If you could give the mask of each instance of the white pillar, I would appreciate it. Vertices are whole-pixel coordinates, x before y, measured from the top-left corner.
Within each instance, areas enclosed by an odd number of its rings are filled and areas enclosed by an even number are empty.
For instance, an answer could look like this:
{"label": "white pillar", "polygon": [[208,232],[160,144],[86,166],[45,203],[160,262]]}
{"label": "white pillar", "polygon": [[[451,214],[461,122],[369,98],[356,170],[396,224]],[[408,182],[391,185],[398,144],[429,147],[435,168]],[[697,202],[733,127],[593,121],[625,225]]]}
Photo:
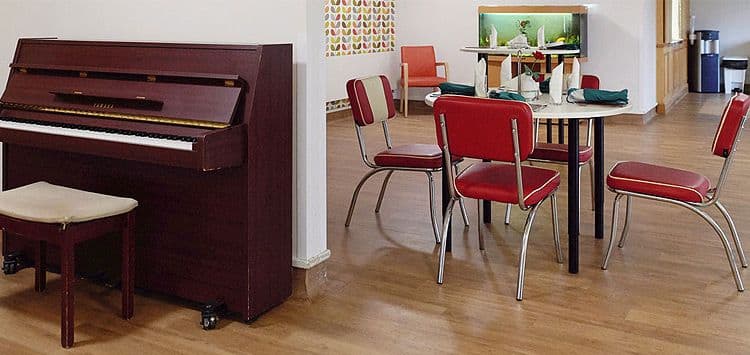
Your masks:
{"label": "white pillar", "polygon": [[293,254],[293,267],[309,269],[330,257],[330,252],[327,248],[326,129],[325,98],[326,94],[325,38],[323,25],[324,11],[324,0],[310,0],[304,2],[306,8],[306,31],[298,40],[295,49],[297,61],[296,66],[296,91],[297,95],[296,124],[296,193],[295,240]]}

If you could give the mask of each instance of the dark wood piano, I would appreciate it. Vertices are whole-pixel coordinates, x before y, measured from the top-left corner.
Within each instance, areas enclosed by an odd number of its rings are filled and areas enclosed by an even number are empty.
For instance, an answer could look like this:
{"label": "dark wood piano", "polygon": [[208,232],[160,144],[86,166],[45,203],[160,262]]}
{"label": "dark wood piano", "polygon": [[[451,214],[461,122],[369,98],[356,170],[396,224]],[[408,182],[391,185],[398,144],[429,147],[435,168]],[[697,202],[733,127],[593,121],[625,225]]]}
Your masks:
{"label": "dark wood piano", "polygon": [[[291,293],[292,203],[292,45],[216,45],[96,42],[19,39],[7,86],[0,100],[0,139],[3,143],[2,169],[4,190],[39,181],[137,199],[136,287],[201,303],[221,303],[248,322],[286,299]],[[98,243],[83,246],[77,250],[82,264],[76,267],[83,273],[103,274],[116,278],[119,273],[119,236],[111,236]],[[32,261],[33,246],[7,233],[3,238],[3,254],[8,264]],[[57,262],[57,250],[48,250],[51,267]]]}

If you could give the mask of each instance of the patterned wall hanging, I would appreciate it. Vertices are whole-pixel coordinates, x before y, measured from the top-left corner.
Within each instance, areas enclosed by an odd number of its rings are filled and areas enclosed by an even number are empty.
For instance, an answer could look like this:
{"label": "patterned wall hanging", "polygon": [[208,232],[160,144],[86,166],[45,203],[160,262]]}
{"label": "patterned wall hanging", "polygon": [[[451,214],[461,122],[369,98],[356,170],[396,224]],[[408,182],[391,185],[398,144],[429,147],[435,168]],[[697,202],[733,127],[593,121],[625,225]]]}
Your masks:
{"label": "patterned wall hanging", "polygon": [[326,57],[395,51],[395,0],[326,0],[325,11],[325,28],[327,41]]}

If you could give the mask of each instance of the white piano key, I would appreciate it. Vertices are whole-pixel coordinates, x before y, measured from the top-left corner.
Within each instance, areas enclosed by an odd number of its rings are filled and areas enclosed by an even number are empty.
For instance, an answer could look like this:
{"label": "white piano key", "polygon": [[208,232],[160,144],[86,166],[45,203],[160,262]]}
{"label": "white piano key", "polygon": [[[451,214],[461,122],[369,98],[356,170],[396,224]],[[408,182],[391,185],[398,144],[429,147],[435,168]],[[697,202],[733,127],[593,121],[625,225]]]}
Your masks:
{"label": "white piano key", "polygon": [[97,140],[122,143],[186,151],[193,151],[193,142],[189,142],[173,140],[112,133],[93,131],[78,129],[42,125],[18,122],[6,121],[0,120],[0,128],[4,128],[25,131],[48,134]]}

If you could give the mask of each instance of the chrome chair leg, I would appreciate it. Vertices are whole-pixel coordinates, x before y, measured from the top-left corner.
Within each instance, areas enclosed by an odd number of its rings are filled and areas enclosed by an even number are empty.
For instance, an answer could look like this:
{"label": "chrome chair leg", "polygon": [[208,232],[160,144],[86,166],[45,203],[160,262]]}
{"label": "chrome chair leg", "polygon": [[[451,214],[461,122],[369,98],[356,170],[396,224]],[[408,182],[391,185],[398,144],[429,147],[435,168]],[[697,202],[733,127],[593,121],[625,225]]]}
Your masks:
{"label": "chrome chair leg", "polygon": [[511,214],[512,206],[511,204],[507,204],[506,207],[504,223],[506,225],[510,225]]}
{"label": "chrome chair leg", "polygon": [[378,173],[388,169],[373,169],[362,177],[355,190],[351,199],[348,213],[345,225],[347,228],[350,224],[351,220],[354,209],[361,189],[363,185],[369,178]]}
{"label": "chrome chair leg", "polygon": [[[463,198],[459,198],[459,204],[464,224],[465,228],[470,226],[469,219],[465,205]],[[460,175],[459,174],[459,170],[458,165],[454,165],[455,173],[456,176]]]}
{"label": "chrome chair leg", "polygon": [[716,206],[724,217],[730,228],[734,241],[737,253],[738,254],[743,268],[747,268],[748,264],[737,230],[734,222],[730,215],[726,209],[721,202],[717,201]]}
{"label": "chrome chair leg", "polygon": [[603,260],[601,267],[602,270],[607,270],[608,264],[614,244],[615,239],[617,232],[617,228],[619,208],[620,201],[624,195],[620,194],[617,194],[614,200],[613,207],[612,221],[611,228],[611,234],[607,252]]}
{"label": "chrome chair leg", "polygon": [[375,213],[379,213],[381,208],[382,202],[390,179],[394,172],[393,170],[390,170],[384,179],[383,182],[379,195],[375,210]]}
{"label": "chrome chair leg", "polygon": [[[446,240],[448,231],[450,230],[448,227],[451,221],[452,210],[456,201],[452,199],[446,209],[445,214],[443,219],[442,240]],[[447,243],[442,243],[440,250],[439,263],[439,267],[437,280],[438,285],[443,283],[445,260]]]}
{"label": "chrome chair leg", "polygon": [[[594,211],[596,202],[595,201],[596,196],[595,195],[595,182],[593,160],[592,158],[588,163],[588,168],[590,177],[591,199],[591,210]],[[580,177],[580,172],[579,175]]]}
{"label": "chrome chair leg", "polygon": [[734,256],[734,253],[725,234],[718,225],[713,218],[704,212],[698,209],[691,206],[690,209],[694,212],[700,216],[711,225],[719,236],[724,246],[728,261],[732,270],[735,281],[737,288],[740,292],[744,291],[744,286],[737,267]]}
{"label": "chrome chair leg", "polygon": [[623,248],[627,239],[629,232],[630,223],[632,211],[632,200],[631,196],[626,196],[626,213],[624,225],[623,229],[618,245],[619,248]]}
{"label": "chrome chair leg", "polygon": [[550,201],[552,209],[553,234],[554,240],[557,259],[558,263],[563,263],[564,259],[561,247],[560,238],[558,216],[556,193],[552,193],[550,197]]}
{"label": "chrome chair leg", "polygon": [[477,227],[479,243],[480,250],[485,250],[485,246],[484,239],[482,232],[482,200],[478,199],[477,200]]}
{"label": "chrome chair leg", "polygon": [[430,210],[431,222],[432,227],[436,243],[439,244],[441,243],[440,231],[438,223],[437,216],[435,212],[435,190],[434,177],[431,172],[425,172],[428,178],[429,192],[429,206]]}
{"label": "chrome chair leg", "polygon": [[469,227],[470,226],[469,222],[469,218],[466,209],[465,204],[463,198],[460,198],[459,201],[459,205],[465,227]]}
{"label": "chrome chair leg", "polygon": [[523,298],[523,292],[525,272],[526,257],[528,246],[528,241],[532,225],[535,218],[536,213],[538,209],[541,204],[538,204],[532,208],[527,217],[521,244],[521,248],[519,256],[518,276],[517,283],[517,294],[516,299],[521,302]]}

